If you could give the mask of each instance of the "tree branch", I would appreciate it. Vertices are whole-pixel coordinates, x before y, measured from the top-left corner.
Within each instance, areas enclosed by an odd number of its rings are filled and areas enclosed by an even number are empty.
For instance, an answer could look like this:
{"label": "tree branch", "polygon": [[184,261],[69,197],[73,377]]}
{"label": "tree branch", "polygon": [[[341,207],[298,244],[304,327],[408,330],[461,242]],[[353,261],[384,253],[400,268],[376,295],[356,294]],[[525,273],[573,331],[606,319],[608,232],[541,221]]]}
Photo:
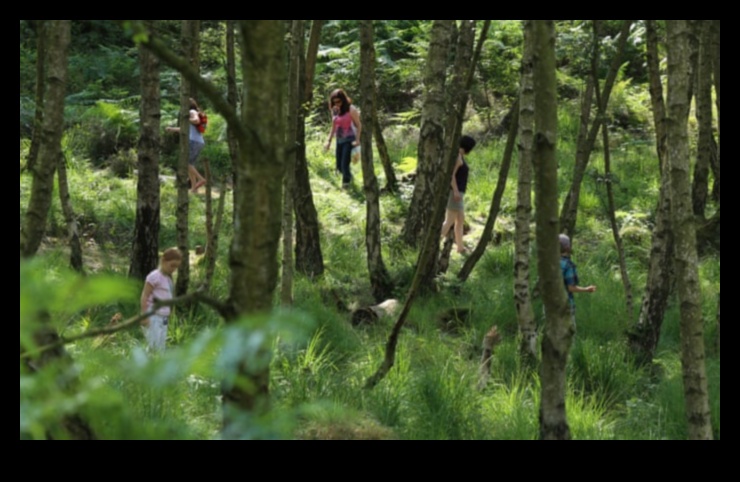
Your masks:
{"label": "tree branch", "polygon": [[228,305],[212,298],[211,298],[201,291],[197,291],[184,296],[169,300],[155,300],[152,309],[148,312],[129,319],[119,324],[98,329],[89,330],[83,334],[68,337],[60,336],[57,342],[43,346],[33,351],[26,352],[20,355],[20,360],[24,360],[34,358],[43,353],[54,349],[86,339],[109,335],[124,331],[138,324],[142,321],[156,314],[157,310],[163,307],[170,307],[187,304],[193,301],[199,302],[211,307],[223,317],[232,312]]}
{"label": "tree branch", "polygon": [[151,32],[146,30],[145,26],[137,22],[131,22],[136,35],[141,34],[146,34],[146,39],[141,42],[143,46],[151,51],[165,63],[179,72],[191,82],[212,102],[214,109],[222,115],[229,125],[233,126],[239,138],[246,138],[246,133],[237,112],[228,102],[217,88],[211,83],[206,80],[189,64],[187,60],[177,55],[160,39]]}

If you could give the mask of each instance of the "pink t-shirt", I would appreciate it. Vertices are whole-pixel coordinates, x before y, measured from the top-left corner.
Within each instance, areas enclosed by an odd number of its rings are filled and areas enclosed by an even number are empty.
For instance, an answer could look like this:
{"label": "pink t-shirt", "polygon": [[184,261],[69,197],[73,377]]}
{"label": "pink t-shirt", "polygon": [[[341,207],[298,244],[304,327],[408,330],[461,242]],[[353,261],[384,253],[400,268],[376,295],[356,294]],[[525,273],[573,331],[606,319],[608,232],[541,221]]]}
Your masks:
{"label": "pink t-shirt", "polygon": [[[154,299],[163,300],[169,300],[173,298],[174,288],[172,278],[164,274],[158,269],[149,274],[146,279],[146,283],[150,284],[153,288],[152,294],[147,301],[147,311],[150,311],[153,305]],[[157,310],[157,315],[167,317],[169,316],[171,311],[170,307],[163,307]]]}

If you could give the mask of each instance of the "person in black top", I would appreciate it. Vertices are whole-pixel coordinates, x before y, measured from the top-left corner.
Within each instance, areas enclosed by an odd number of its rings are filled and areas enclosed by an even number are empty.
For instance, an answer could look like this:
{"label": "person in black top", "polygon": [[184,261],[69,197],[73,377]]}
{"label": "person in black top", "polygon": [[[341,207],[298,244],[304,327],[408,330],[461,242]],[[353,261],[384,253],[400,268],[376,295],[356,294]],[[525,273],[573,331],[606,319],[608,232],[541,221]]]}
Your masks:
{"label": "person in black top", "polygon": [[455,242],[457,246],[457,252],[461,254],[467,253],[463,240],[464,210],[464,196],[467,186],[469,174],[469,167],[464,157],[471,152],[476,145],[476,141],[471,136],[463,136],[460,143],[459,155],[453,173],[451,184],[451,188],[448,201],[446,219],[442,229],[442,238],[445,239],[454,224],[454,230]]}

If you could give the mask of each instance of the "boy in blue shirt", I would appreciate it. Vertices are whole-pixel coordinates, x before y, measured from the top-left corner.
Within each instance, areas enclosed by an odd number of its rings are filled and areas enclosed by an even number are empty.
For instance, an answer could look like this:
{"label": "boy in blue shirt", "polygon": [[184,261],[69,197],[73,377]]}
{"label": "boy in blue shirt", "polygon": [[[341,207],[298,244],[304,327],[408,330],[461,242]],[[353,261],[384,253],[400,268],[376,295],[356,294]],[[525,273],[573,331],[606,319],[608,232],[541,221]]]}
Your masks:
{"label": "boy in blue shirt", "polygon": [[576,309],[574,293],[596,293],[596,286],[580,287],[576,266],[571,260],[572,250],[571,239],[567,236],[561,233],[560,238],[561,256],[560,265],[564,281],[564,285],[568,296],[574,327],[576,324],[575,317]]}

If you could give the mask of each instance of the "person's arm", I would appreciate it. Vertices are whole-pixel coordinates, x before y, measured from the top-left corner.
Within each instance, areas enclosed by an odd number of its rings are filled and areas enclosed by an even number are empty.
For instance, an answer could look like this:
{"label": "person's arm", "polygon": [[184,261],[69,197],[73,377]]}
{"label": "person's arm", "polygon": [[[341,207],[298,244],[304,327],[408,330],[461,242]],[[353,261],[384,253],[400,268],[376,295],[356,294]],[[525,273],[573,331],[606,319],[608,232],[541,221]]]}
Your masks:
{"label": "person's arm", "polygon": [[581,287],[579,286],[573,285],[569,285],[567,290],[571,293],[595,293],[597,289],[596,286]]}
{"label": "person's arm", "polygon": [[353,122],[356,128],[356,139],[353,145],[356,146],[362,145],[361,144],[362,124],[359,110],[352,106],[350,108],[350,114]]}
{"label": "person's arm", "polygon": [[199,115],[197,111],[193,109],[192,108],[189,112],[189,122],[193,125],[199,125],[200,123],[200,119]]}
{"label": "person's arm", "polygon": [[[147,313],[148,309],[148,301],[152,295],[154,289],[153,285],[148,282],[146,282],[144,287],[142,291],[140,302],[140,314]],[[148,318],[141,321],[141,325],[145,327],[149,327],[149,320]]]}

